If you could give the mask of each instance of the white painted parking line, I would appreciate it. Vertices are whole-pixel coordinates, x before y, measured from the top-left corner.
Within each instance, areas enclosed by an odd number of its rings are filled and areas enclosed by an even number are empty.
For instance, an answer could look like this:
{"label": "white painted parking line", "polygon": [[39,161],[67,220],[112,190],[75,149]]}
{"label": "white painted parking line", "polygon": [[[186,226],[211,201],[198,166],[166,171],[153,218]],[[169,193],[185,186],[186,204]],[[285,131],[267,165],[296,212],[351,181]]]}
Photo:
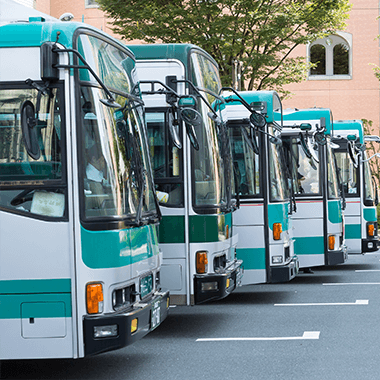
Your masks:
{"label": "white painted parking line", "polygon": [[323,285],[330,286],[340,286],[357,285],[380,285],[380,282],[364,282],[360,283],[323,283]]}
{"label": "white painted parking line", "polygon": [[356,300],[355,302],[347,303],[302,303],[282,304],[274,304],[274,306],[344,306],[349,305],[347,306],[356,305],[367,305],[369,304],[369,300]]}
{"label": "white painted parking line", "polygon": [[225,338],[200,338],[195,341],[200,342],[207,342],[228,341],[273,341],[296,340],[314,340],[319,339],[320,333],[320,331],[305,331],[302,336],[296,337],[247,337]]}
{"label": "white painted parking line", "polygon": [[354,271],[359,273],[360,272],[380,272],[380,269],[375,270],[375,269],[371,270],[356,270]]}

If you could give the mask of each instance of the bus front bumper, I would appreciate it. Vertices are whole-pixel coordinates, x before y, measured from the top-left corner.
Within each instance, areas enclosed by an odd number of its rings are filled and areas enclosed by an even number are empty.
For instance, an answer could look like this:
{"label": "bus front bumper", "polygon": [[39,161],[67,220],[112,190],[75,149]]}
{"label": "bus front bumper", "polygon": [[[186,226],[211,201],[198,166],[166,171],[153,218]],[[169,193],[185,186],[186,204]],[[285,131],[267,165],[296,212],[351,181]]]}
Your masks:
{"label": "bus front bumper", "polygon": [[348,258],[347,250],[347,246],[343,244],[339,250],[332,251],[328,251],[327,254],[326,261],[326,265],[330,265],[328,266],[334,265],[341,264],[346,262]]}
{"label": "bus front bumper", "polygon": [[289,263],[285,265],[279,266],[275,266],[271,267],[271,283],[277,283],[288,282],[294,278],[298,273],[299,269],[299,263],[298,258],[297,256],[293,256],[293,257]]}
{"label": "bus front bumper", "polygon": [[375,237],[370,239],[362,239],[362,253],[372,252],[377,251],[380,247],[380,241],[378,236]]}
{"label": "bus front bumper", "polygon": [[233,264],[226,268],[223,273],[217,273],[201,275],[194,275],[194,303],[199,304],[208,301],[221,299],[227,296],[239,286],[243,275],[242,260],[236,260]]}
{"label": "bus front bumper", "polygon": [[[83,320],[85,356],[92,355],[121,348],[131,344],[143,337],[158,326],[168,315],[169,299],[169,291],[164,292],[158,292],[154,293],[151,299],[146,302],[140,302],[134,305],[133,309],[126,312],[119,312],[95,316],[85,316]],[[132,332],[132,320],[135,327],[137,321],[137,327],[136,331]]]}

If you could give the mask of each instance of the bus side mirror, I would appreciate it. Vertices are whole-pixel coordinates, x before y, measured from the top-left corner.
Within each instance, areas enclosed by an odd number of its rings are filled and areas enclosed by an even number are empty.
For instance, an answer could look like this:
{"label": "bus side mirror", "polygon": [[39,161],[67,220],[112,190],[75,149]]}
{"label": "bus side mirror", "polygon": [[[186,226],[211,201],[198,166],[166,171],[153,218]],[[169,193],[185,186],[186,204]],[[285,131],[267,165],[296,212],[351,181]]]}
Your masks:
{"label": "bus side mirror", "polygon": [[264,116],[262,114],[255,111],[253,111],[250,116],[250,122],[255,126],[259,128],[263,128],[266,124],[266,120]]}
{"label": "bus side mirror", "polygon": [[199,143],[196,134],[194,126],[201,126],[202,124],[202,117],[199,113],[199,112],[194,109],[186,107],[180,110],[180,114],[181,118],[185,123],[187,134],[193,147],[195,150],[199,150]]}
{"label": "bus side mirror", "polygon": [[41,69],[40,67],[41,73],[41,79],[44,81],[57,81],[59,78],[58,69],[54,66],[58,65],[59,58],[58,57],[58,52],[54,51],[55,43],[51,42],[45,42],[41,47],[40,53]]}
{"label": "bus side mirror", "polygon": [[24,142],[28,155],[35,160],[39,159],[41,155],[41,152],[38,140],[37,131],[37,122],[35,108],[31,101],[27,100],[22,104],[21,111],[21,126],[22,134]]}

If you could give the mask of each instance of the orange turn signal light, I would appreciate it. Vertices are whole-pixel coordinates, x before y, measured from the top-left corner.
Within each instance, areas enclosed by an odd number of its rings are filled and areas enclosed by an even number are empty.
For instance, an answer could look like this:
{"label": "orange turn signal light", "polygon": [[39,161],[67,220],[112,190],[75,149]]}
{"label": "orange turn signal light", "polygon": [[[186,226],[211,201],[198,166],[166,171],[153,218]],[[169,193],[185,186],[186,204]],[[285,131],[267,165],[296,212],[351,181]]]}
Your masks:
{"label": "orange turn signal light", "polygon": [[92,284],[87,284],[86,289],[86,298],[87,312],[90,314],[97,314],[102,312],[103,310],[103,303],[104,299],[103,292],[103,288],[101,283],[90,283]]}
{"label": "orange turn signal light", "polygon": [[276,240],[280,240],[281,238],[282,228],[282,224],[280,223],[274,223],[273,226],[273,239]]}
{"label": "orange turn signal light", "polygon": [[335,236],[331,235],[328,238],[328,246],[329,250],[334,250],[335,246]]}
{"label": "orange turn signal light", "polygon": [[374,235],[375,228],[374,224],[368,224],[367,228],[368,230],[368,235],[369,237],[373,237]]}
{"label": "orange turn signal light", "polygon": [[207,255],[207,251],[198,251],[196,254],[196,269],[197,273],[202,274],[207,273],[208,260]]}

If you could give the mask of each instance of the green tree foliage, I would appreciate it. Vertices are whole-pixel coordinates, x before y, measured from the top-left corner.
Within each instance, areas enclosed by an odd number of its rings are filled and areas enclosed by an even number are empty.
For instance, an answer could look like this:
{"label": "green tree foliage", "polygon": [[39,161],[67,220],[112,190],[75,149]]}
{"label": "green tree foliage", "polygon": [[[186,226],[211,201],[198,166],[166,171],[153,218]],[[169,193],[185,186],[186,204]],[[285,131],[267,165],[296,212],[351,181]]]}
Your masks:
{"label": "green tree foliage", "polygon": [[232,67],[232,59],[243,62],[243,79],[249,89],[274,89],[281,90],[284,85],[305,79],[308,67],[305,57],[289,57],[290,53],[298,46],[326,36],[344,28],[350,7],[349,0],[126,0],[97,0],[101,8],[113,20],[113,30],[127,41],[140,40],[149,43],[192,43],[201,47],[212,55],[219,64],[223,85],[231,85]]}

